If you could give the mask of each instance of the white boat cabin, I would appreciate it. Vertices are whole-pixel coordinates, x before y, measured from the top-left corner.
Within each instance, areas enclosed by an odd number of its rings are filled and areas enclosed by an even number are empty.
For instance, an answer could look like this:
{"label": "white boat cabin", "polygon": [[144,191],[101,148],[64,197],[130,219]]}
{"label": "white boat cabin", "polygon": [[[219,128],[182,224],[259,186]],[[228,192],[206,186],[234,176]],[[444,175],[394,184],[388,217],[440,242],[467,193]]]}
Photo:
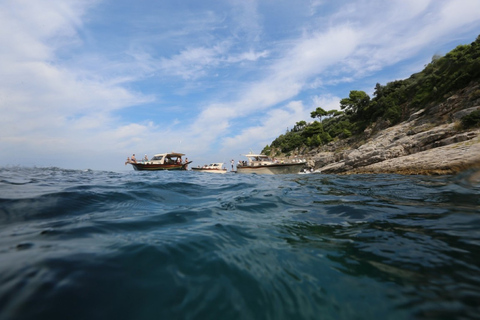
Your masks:
{"label": "white boat cabin", "polygon": [[275,163],[275,161],[269,157],[265,155],[261,154],[247,154],[244,156],[248,158],[248,165],[251,166],[258,166],[269,165]]}
{"label": "white boat cabin", "polygon": [[212,163],[208,165],[206,165],[202,168],[211,169],[217,169],[222,170],[223,168],[223,163]]}

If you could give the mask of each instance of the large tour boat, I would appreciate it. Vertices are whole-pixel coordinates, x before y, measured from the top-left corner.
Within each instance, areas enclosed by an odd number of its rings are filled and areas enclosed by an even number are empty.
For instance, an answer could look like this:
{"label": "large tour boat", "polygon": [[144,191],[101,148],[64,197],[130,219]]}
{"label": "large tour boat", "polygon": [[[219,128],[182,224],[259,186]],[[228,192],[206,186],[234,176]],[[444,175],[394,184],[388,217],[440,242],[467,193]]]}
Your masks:
{"label": "large tour boat", "polygon": [[131,164],[135,170],[144,171],[171,170],[187,170],[187,166],[193,161],[188,161],[186,157],[184,161],[182,158],[186,154],[172,152],[170,153],[156,154],[149,160],[143,160],[139,161],[128,159],[125,164]]}
{"label": "large tour boat", "polygon": [[261,154],[254,154],[250,153],[245,155],[249,160],[244,162],[239,162],[237,165],[237,173],[246,173],[269,174],[291,174],[300,173],[302,169],[306,166],[306,160],[293,160],[288,162],[284,161],[274,160],[265,155]]}
{"label": "large tour boat", "polygon": [[227,173],[227,169],[223,168],[223,163],[212,163],[208,165],[204,165],[203,167],[192,167],[191,169],[194,171],[201,172],[216,173],[220,173],[222,174]]}

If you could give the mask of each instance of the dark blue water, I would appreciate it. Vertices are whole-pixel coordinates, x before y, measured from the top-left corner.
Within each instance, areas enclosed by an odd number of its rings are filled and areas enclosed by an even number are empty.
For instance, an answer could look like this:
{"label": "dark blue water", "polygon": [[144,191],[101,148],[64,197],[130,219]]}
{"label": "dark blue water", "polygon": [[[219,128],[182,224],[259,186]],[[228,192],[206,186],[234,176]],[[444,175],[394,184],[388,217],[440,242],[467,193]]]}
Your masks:
{"label": "dark blue water", "polygon": [[221,175],[193,172],[123,172],[78,171],[55,168],[12,168],[0,168],[0,319],[472,319],[480,316],[480,177],[478,172],[466,172],[457,176],[428,177],[424,176],[374,175],[339,176],[314,174],[273,176],[229,174]]}

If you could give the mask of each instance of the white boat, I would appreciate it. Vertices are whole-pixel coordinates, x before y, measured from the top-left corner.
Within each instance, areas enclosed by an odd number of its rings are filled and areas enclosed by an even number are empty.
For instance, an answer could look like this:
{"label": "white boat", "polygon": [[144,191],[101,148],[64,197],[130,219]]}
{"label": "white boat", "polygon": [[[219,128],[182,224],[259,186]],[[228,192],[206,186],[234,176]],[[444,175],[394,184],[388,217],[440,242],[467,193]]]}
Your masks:
{"label": "white boat", "polygon": [[192,167],[193,172],[194,171],[201,172],[215,173],[219,173],[222,174],[227,173],[227,169],[223,168],[223,163],[212,163],[208,165],[204,165],[203,167]]}
{"label": "white boat", "polygon": [[261,154],[253,154],[251,153],[244,156],[248,158],[249,161],[237,164],[237,173],[246,173],[269,174],[293,174],[300,173],[306,164],[306,160],[293,160],[288,162],[282,161],[274,160],[265,155]]}

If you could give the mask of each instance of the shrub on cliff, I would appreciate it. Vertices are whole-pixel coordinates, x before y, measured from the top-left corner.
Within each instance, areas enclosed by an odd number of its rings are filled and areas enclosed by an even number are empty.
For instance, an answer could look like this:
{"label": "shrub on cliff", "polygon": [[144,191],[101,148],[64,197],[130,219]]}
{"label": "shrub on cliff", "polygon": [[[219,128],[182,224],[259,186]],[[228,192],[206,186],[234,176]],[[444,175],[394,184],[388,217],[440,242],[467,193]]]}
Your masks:
{"label": "shrub on cliff", "polygon": [[461,119],[462,126],[465,128],[480,127],[480,110],[476,110],[471,113],[470,114],[463,117]]}

